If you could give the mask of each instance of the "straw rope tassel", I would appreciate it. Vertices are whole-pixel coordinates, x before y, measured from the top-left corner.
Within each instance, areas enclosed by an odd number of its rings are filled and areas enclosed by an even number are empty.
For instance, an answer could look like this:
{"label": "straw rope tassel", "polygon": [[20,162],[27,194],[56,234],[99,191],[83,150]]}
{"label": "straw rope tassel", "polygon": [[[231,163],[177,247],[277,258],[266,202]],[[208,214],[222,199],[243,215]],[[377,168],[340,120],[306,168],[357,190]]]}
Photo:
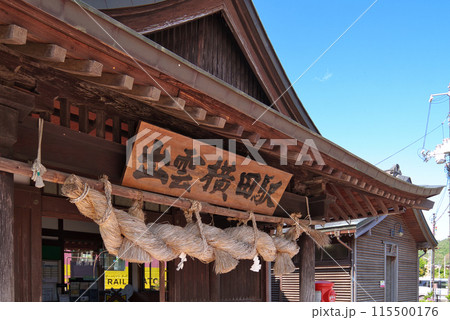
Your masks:
{"label": "straw rope tassel", "polygon": [[33,173],[31,178],[35,183],[35,187],[40,188],[44,187],[45,185],[42,176],[46,173],[47,169],[42,165],[41,160],[41,145],[42,141],[43,129],[44,119],[40,118],[39,117],[38,124],[38,148],[37,157],[34,161],[31,168]]}
{"label": "straw rope tassel", "polygon": [[[257,225],[256,224],[256,220],[253,212],[252,210],[249,214],[249,219],[251,219],[254,233],[254,244],[255,248],[257,247],[258,233]],[[260,271],[262,266],[261,265],[260,260],[258,254],[258,252],[256,252],[256,254],[253,259],[253,264],[250,269],[250,270],[254,272],[258,272]]]}

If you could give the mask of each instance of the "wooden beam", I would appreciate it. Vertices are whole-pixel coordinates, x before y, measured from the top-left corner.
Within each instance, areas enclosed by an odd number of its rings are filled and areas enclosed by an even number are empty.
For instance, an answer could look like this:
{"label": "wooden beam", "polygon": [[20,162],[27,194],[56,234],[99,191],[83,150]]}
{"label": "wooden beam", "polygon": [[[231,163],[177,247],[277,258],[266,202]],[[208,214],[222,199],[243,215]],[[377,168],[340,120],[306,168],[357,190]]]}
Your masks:
{"label": "wooden beam", "polygon": [[130,90],[133,88],[134,78],[125,74],[106,73],[102,73],[101,77],[80,77],[87,81],[95,83],[95,84],[118,90]]}
{"label": "wooden beam", "polygon": [[7,44],[18,45],[22,45],[26,43],[27,37],[27,29],[25,29],[16,25],[12,24],[8,25],[0,25],[0,43]]}
{"label": "wooden beam", "polygon": [[36,101],[35,95],[31,94],[32,93],[27,93],[22,90],[16,88],[5,86],[0,84],[0,104],[9,108],[14,109],[18,111],[18,120],[23,121],[26,117],[35,107],[35,99]]}
{"label": "wooden beam", "polygon": [[[271,144],[270,139],[267,139],[261,147],[261,149],[270,150],[268,151],[273,150],[274,150],[275,146],[276,145]],[[277,146],[278,148],[280,147],[278,146]]]}
{"label": "wooden beam", "polygon": [[338,189],[335,185],[330,183],[329,185],[331,189],[333,192],[344,206],[348,213],[354,218],[358,218],[357,214],[354,211],[349,205]]}
{"label": "wooden beam", "polygon": [[[144,201],[156,203],[184,209],[188,209],[192,206],[189,200],[135,189],[113,184],[112,187],[112,195],[115,195],[131,199],[136,199],[142,195]],[[0,157],[0,171],[2,171],[32,177],[31,165],[22,162]],[[205,202],[201,202],[202,208],[202,212],[212,214],[241,219],[248,219],[249,215],[248,212],[216,206]],[[296,223],[290,218],[277,217],[259,214],[255,214],[256,221],[276,224],[281,223],[292,225]],[[48,169],[47,173],[43,176],[43,180],[55,183],[62,184],[70,174],[59,171]],[[81,178],[92,188],[103,193],[103,184],[96,180],[85,178]],[[313,224],[321,224],[321,221],[313,221]]]}
{"label": "wooden beam", "polygon": [[227,136],[231,136],[237,138],[241,137],[244,131],[244,127],[238,124],[226,123],[224,127],[221,129],[214,129],[212,128],[208,130]]}
{"label": "wooden beam", "polygon": [[14,234],[13,230],[14,222],[14,183],[13,174],[1,171],[0,168],[0,262],[0,301],[5,302],[13,302],[15,297],[14,290],[15,279],[14,278],[14,258]]}
{"label": "wooden beam", "polygon": [[128,138],[129,138],[133,137],[136,133],[136,122],[132,120],[128,120],[127,122],[128,130]]}
{"label": "wooden beam", "polygon": [[367,217],[367,213],[366,210],[363,209],[359,202],[356,198],[353,193],[350,189],[346,188],[345,191],[350,199],[357,209],[360,214],[366,217]]}
{"label": "wooden beam", "polygon": [[58,99],[60,106],[60,125],[64,127],[70,128],[70,105],[67,100],[68,99],[63,98],[59,98],[61,99]]}
{"label": "wooden beam", "polygon": [[96,113],[95,125],[96,129],[96,136],[104,139],[105,137],[106,112],[102,110],[98,110]]}
{"label": "wooden beam", "polygon": [[160,101],[155,102],[156,105],[164,108],[178,110],[184,110],[186,101],[184,99],[177,97],[161,96],[159,100]]}
{"label": "wooden beam", "polygon": [[42,216],[47,217],[51,217],[59,219],[65,219],[81,221],[90,222],[92,221],[90,219],[82,215],[80,215],[78,209],[64,198],[60,197],[50,196],[42,196],[41,200]]}
{"label": "wooden beam", "polygon": [[423,199],[421,200],[420,200],[413,202],[414,208],[425,210],[430,210],[433,208],[434,204],[435,203],[427,199]]}
{"label": "wooden beam", "polygon": [[253,132],[244,131],[241,137],[241,139],[248,139],[252,144],[256,144],[261,137],[261,135],[259,133]]}
{"label": "wooden beam", "polygon": [[335,170],[332,174],[332,176],[336,178],[336,179],[340,179],[342,177],[343,173],[343,172],[339,170]]}
{"label": "wooden beam", "polygon": [[9,45],[10,48],[15,50],[25,55],[41,60],[51,62],[64,62],[66,56],[67,50],[55,44],[37,43],[30,43],[30,42],[23,45]]}
{"label": "wooden beam", "polygon": [[331,204],[330,207],[332,207],[332,210],[338,213],[339,216],[344,220],[348,220],[349,218],[347,214],[342,210],[338,204],[334,203],[335,204]]}
{"label": "wooden beam", "polygon": [[201,125],[210,127],[219,128],[221,129],[225,127],[226,121],[226,119],[222,117],[217,116],[213,116],[207,115],[204,121],[200,121],[200,123]]}
{"label": "wooden beam", "polygon": [[7,155],[11,155],[13,150],[12,147],[17,141],[18,139],[18,133],[19,113],[17,110],[1,105],[0,106],[0,154]]}
{"label": "wooden beam", "polygon": [[113,129],[112,127],[113,135],[113,141],[117,143],[121,143],[121,124],[120,117],[116,115],[114,115],[113,118]]}
{"label": "wooden beam", "polygon": [[361,193],[359,193],[360,197],[361,197],[371,213],[372,213],[373,216],[377,216],[378,214],[377,210],[375,209],[370,200],[365,194]]}
{"label": "wooden beam", "polygon": [[208,112],[204,109],[200,107],[185,106],[184,110],[194,119],[198,121],[202,121],[206,119],[207,113]]}
{"label": "wooden beam", "polygon": [[322,170],[325,174],[329,175],[333,174],[332,173],[335,169],[329,166],[325,165]]}
{"label": "wooden beam", "polygon": [[351,182],[349,181],[353,178],[351,176],[344,173],[343,173],[341,177],[341,179],[345,181],[346,182]]}
{"label": "wooden beam", "polygon": [[161,90],[153,86],[143,85],[134,84],[131,90],[123,90],[122,92],[131,97],[136,98],[140,100],[155,102],[160,100],[161,96]]}
{"label": "wooden beam", "polygon": [[89,133],[89,112],[87,107],[85,106],[79,106],[79,131],[85,133]]}
{"label": "wooden beam", "polygon": [[316,163],[312,165],[312,169],[320,171],[322,171],[324,167],[324,165],[320,165]]}
{"label": "wooden beam", "polygon": [[339,215],[335,213],[333,209],[331,208],[331,204],[330,207],[327,212],[335,219],[333,220],[337,220],[335,221],[339,220]]}
{"label": "wooden beam", "polygon": [[100,77],[102,74],[103,66],[100,62],[93,60],[85,60],[68,58],[63,62],[58,63],[51,65],[56,69],[72,74],[83,76],[92,77]]}

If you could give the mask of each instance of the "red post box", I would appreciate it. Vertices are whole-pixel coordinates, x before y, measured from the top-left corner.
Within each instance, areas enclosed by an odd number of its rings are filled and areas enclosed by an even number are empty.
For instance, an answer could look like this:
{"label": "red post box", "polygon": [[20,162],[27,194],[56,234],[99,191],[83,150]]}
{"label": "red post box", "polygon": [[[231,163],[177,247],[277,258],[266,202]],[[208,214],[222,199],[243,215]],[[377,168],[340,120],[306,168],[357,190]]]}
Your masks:
{"label": "red post box", "polygon": [[333,288],[334,283],[329,281],[316,281],[315,284],[315,290],[321,292],[321,298],[320,302],[335,302],[336,300],[336,294]]}

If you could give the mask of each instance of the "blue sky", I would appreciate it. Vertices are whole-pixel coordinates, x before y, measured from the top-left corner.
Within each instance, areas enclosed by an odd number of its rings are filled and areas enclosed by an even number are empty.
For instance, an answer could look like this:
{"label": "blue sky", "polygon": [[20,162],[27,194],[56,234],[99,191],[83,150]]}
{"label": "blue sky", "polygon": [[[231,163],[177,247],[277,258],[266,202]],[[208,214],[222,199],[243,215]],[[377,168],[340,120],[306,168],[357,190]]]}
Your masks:
{"label": "blue sky", "polygon": [[[322,135],[371,163],[375,164],[424,135],[430,94],[447,92],[450,79],[450,41],[448,41],[450,1],[388,0],[379,0],[293,87]],[[284,0],[275,2],[264,0],[252,0],[276,52],[291,82],[295,81],[325,49],[335,41],[375,0],[357,0]],[[437,165],[433,160],[425,164],[416,154],[422,149],[423,139],[378,166],[385,170],[398,162],[404,175],[410,175],[416,185],[446,185],[446,177],[443,165]],[[448,138],[449,132],[446,117],[449,111],[448,99],[432,105],[429,129],[434,129],[444,122],[444,135]],[[448,214],[444,213],[438,223],[436,238],[440,240],[448,236]],[[443,130],[439,128],[427,137],[426,148],[432,149],[443,140]],[[441,216],[448,204],[448,197],[445,195],[437,216]],[[434,198],[436,211],[440,196]],[[429,222],[431,212],[424,212]]]}

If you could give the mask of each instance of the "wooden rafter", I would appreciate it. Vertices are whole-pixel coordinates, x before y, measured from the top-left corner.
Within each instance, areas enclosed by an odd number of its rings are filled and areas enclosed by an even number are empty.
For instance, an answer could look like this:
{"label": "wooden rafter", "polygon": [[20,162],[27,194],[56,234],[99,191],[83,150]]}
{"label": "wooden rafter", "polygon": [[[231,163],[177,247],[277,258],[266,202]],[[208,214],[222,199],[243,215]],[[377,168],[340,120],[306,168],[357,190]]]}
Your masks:
{"label": "wooden rafter", "polygon": [[377,210],[376,210],[368,197],[364,194],[359,192],[360,193],[358,193],[368,208],[372,215],[377,216],[378,214]]}
{"label": "wooden rafter", "polygon": [[342,209],[338,204],[335,203],[330,205],[330,207],[331,205],[333,212],[335,208],[335,210],[340,217],[344,220],[348,220],[349,217],[348,216]]}
{"label": "wooden rafter", "polygon": [[384,214],[388,214],[388,210],[386,206],[383,201],[384,200],[382,200],[378,198],[376,199],[377,203],[381,209],[383,213]]}
{"label": "wooden rafter", "polygon": [[339,215],[335,213],[333,209],[331,208],[331,204],[329,208],[327,211],[328,215],[330,215],[326,217],[329,221],[330,216],[332,216],[336,221],[339,220]]}
{"label": "wooden rafter", "polygon": [[340,192],[337,187],[333,184],[329,184],[330,187],[334,194],[338,199],[344,207],[348,213],[349,214],[354,218],[358,218],[357,214],[354,211],[351,207],[347,202],[343,195]]}
{"label": "wooden rafter", "polygon": [[360,204],[358,200],[356,198],[353,193],[349,188],[345,188],[345,191],[349,198],[357,209],[360,214],[365,217],[367,217],[367,213]]}

